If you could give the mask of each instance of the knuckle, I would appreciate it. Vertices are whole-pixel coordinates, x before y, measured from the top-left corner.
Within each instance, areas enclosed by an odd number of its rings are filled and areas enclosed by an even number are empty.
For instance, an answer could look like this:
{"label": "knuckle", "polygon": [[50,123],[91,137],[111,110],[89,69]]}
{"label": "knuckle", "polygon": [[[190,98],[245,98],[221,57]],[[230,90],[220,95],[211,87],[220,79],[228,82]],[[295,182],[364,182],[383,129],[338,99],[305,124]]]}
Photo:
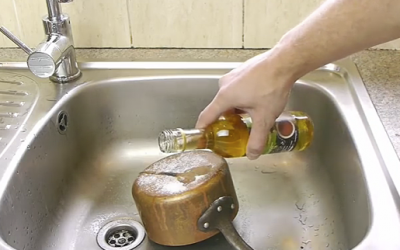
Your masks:
{"label": "knuckle", "polygon": [[226,83],[227,76],[225,75],[221,77],[218,82],[220,89],[223,85],[224,87],[225,81]]}
{"label": "knuckle", "polygon": [[229,99],[230,92],[228,88],[225,86],[224,86],[220,88],[216,97],[219,101],[223,100],[224,101],[228,99]]}
{"label": "knuckle", "polygon": [[208,113],[207,109],[202,110],[199,114],[198,117],[199,120],[203,120],[207,117]]}
{"label": "knuckle", "polygon": [[206,115],[206,114],[205,110],[204,110],[200,112],[198,116],[198,120],[201,121],[203,120]]}

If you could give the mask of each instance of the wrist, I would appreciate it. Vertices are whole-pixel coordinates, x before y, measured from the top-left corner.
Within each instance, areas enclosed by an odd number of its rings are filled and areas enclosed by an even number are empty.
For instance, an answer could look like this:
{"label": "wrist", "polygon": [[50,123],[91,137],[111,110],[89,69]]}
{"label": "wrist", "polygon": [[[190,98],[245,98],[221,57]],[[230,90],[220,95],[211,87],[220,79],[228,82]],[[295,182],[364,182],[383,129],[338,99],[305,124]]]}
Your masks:
{"label": "wrist", "polygon": [[306,46],[304,46],[302,39],[297,38],[296,32],[290,31],[285,34],[273,48],[267,52],[266,61],[269,66],[273,65],[275,73],[293,83],[306,74],[318,67],[318,65],[314,63],[314,58],[315,54]]}
{"label": "wrist", "polygon": [[291,88],[298,79],[303,76],[303,70],[301,65],[297,66],[294,65],[292,56],[289,55],[290,51],[288,51],[284,48],[279,46],[275,46],[275,47],[262,54],[262,58],[260,61],[260,65],[263,71],[266,72],[268,78],[279,84],[283,84],[289,88]]}

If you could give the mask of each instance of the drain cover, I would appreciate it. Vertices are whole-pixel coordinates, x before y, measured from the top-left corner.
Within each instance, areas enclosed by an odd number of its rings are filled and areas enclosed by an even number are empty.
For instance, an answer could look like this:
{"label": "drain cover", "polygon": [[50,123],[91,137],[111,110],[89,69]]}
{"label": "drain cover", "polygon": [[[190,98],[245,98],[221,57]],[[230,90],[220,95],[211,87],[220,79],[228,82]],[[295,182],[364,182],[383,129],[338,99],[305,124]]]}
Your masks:
{"label": "drain cover", "polygon": [[129,229],[116,229],[114,233],[113,231],[108,237],[107,241],[110,246],[114,247],[118,247],[118,248],[130,245],[133,243],[136,238],[136,236],[133,232],[128,230]]}
{"label": "drain cover", "polygon": [[141,244],[145,237],[145,231],[142,225],[138,222],[132,219],[128,218],[125,218],[112,221],[103,226],[98,233],[97,238],[98,245],[105,250],[117,250],[115,249],[124,250],[131,250],[135,248]]}

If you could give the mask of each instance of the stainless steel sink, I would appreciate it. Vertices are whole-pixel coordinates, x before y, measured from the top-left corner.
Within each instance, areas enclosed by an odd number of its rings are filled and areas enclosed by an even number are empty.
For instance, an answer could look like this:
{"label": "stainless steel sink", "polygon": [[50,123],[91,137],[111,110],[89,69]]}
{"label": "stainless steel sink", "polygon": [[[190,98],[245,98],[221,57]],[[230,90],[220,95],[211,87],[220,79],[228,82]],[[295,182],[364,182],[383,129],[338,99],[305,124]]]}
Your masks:
{"label": "stainless steel sink", "polygon": [[[111,221],[118,227],[119,218],[141,222],[131,194],[131,187],[139,172],[153,162],[165,156],[159,152],[156,137],[161,130],[178,126],[193,127],[199,113],[209,102],[217,91],[218,77],[237,66],[237,62],[89,62],[80,64],[83,75],[79,82],[62,85],[32,77],[24,63],[0,63],[0,80],[11,75],[36,82],[36,101],[17,130],[8,130],[8,141],[2,152],[0,160],[0,249],[70,250],[74,249],[97,250],[115,235],[100,230]],[[256,249],[292,250],[296,249],[369,250],[400,250],[399,192],[400,188],[399,161],[370,100],[354,64],[346,59],[311,72],[296,83],[286,109],[306,111],[315,123],[315,139],[311,147],[303,152],[266,155],[255,161],[244,159],[228,159],[240,204],[239,213],[234,223],[238,231],[249,245]],[[232,249],[223,237],[219,234],[209,240],[179,249]],[[178,249],[155,244],[145,237],[135,249],[144,250]],[[141,229],[133,230],[133,241]]]}

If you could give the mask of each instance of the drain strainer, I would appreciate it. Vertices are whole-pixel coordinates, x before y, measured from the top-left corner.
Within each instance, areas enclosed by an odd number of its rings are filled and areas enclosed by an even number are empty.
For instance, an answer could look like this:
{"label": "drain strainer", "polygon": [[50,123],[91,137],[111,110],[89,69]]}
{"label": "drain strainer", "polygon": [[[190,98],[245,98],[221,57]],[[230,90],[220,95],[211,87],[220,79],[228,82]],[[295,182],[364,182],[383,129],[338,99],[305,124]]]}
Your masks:
{"label": "drain strainer", "polygon": [[109,235],[107,241],[110,246],[121,248],[122,247],[130,245],[133,243],[137,236],[135,233],[136,232],[130,231],[128,228],[124,227],[120,228],[122,229],[117,229]]}
{"label": "drain strainer", "polygon": [[135,248],[141,244],[145,237],[145,231],[142,225],[138,222],[134,220],[127,218],[123,218],[108,223],[101,228],[97,236],[97,240],[98,244],[102,249],[107,250],[117,250],[115,249],[124,250],[131,250]]}

